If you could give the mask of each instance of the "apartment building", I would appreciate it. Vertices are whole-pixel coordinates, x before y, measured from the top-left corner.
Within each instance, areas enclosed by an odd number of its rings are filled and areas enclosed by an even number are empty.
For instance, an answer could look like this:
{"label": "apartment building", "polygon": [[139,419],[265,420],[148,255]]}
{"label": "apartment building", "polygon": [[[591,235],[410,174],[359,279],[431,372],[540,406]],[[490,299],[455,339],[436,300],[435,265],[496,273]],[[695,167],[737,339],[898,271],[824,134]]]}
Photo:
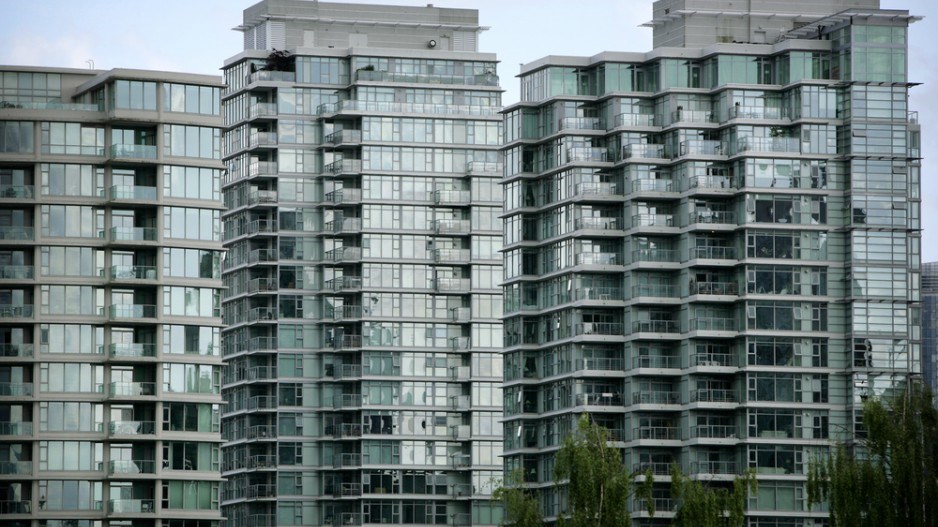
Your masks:
{"label": "apartment building", "polygon": [[582,413],[609,429],[631,472],[654,472],[656,516],[649,518],[643,502],[630,502],[637,525],[668,525],[675,506],[669,492],[670,466],[676,462],[684,473],[716,485],[730,485],[736,474],[753,469],[759,487],[748,503],[748,524],[761,527],[827,526],[826,514],[808,509],[805,482],[809,461],[857,433],[864,399],[897,391],[920,370],[920,140],[916,114],[908,110],[907,27],[917,19],[906,11],[879,9],[878,1],[797,2],[698,0],[664,0],[654,3],[655,48],[649,52],[604,52],[591,57],[548,56],[521,67],[521,101],[504,109],[505,322],[505,469],[522,471],[526,485],[538,490],[546,517],[553,520],[565,507],[564,489],[553,481],[553,456]]}
{"label": "apartment building", "polygon": [[221,242],[221,77],[125,69],[105,71],[27,67],[0,67],[0,523],[12,527],[215,527],[219,526],[221,362],[220,332]]}
{"label": "apartment building", "polygon": [[501,274],[500,102],[495,55],[478,52],[479,22],[476,10],[316,2],[304,0],[265,0],[244,11],[244,50],[225,62],[223,104],[225,119],[224,244],[228,251],[223,277],[225,285],[223,351],[228,370],[222,386],[225,399],[222,508],[228,526],[407,524],[490,525],[500,518],[489,497],[501,473]]}

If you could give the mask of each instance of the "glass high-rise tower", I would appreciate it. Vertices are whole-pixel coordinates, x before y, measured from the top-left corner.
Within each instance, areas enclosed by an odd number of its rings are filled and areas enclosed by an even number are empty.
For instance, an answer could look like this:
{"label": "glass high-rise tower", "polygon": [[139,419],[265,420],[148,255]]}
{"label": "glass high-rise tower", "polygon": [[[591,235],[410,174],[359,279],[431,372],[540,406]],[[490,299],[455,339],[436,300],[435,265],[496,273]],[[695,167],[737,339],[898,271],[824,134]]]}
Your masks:
{"label": "glass high-rise tower", "polygon": [[749,2],[744,8],[726,1],[661,0],[654,6],[655,49],[648,53],[605,52],[591,57],[548,57],[521,67],[521,102],[504,110],[505,274],[505,470],[522,470],[525,484],[537,489],[547,518],[555,518],[565,507],[564,488],[553,483],[553,454],[583,413],[608,428],[630,471],[655,473],[657,516],[648,519],[642,503],[629,504],[640,525],[667,525],[675,504],[669,495],[669,468],[676,462],[684,473],[716,485],[729,485],[735,475],[753,469],[760,485],[748,504],[748,525],[779,527],[826,525],[825,513],[807,510],[805,481],[809,461],[856,433],[866,397],[893,393],[919,372],[920,153],[918,121],[908,108],[907,27],[915,18],[900,10],[880,10],[876,0],[824,2]]}
{"label": "glass high-rise tower", "polygon": [[221,500],[228,526],[404,524],[486,525],[497,521],[489,496],[501,472],[501,282],[500,166],[497,162],[501,136],[500,95],[494,54],[478,53],[478,13],[473,10],[330,3],[299,0],[266,0],[244,11],[244,51],[226,62],[224,95],[226,164],[224,234],[226,249],[223,349],[226,361],[223,470],[227,480]]}
{"label": "glass high-rise tower", "polygon": [[220,336],[221,238],[221,77],[123,69],[104,71],[9,66],[0,68],[0,524],[12,527],[215,527],[219,526],[221,362]]}

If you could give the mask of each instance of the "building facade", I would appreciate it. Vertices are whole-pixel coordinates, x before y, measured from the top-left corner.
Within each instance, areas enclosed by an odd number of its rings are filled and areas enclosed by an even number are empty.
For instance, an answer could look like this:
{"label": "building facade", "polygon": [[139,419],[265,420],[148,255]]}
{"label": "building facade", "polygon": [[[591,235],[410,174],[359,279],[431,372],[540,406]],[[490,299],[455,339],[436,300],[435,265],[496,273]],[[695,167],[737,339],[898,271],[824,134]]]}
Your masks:
{"label": "building facade", "polygon": [[924,382],[930,387],[933,393],[938,392],[938,262],[922,263],[921,286],[922,316],[921,324],[922,328],[922,374]]}
{"label": "building facade", "polygon": [[1,67],[0,72],[0,524],[13,527],[213,527],[219,526],[221,362],[220,331],[221,246],[221,77],[120,69],[108,71],[15,67]]}
{"label": "building facade", "polygon": [[[907,47],[908,11],[879,10],[876,2],[751,2],[753,11],[739,12],[727,1],[668,0],[654,3],[655,49],[647,53],[606,52],[592,57],[547,57],[521,67],[521,102],[504,110],[505,277],[505,471],[522,469],[526,484],[537,489],[547,518],[555,518],[565,508],[564,487],[553,484],[553,455],[582,413],[608,428],[623,452],[627,470],[655,473],[655,518],[648,518],[643,502],[629,504],[639,525],[668,525],[675,505],[669,494],[670,466],[676,462],[684,473],[716,485],[730,485],[734,476],[751,468],[758,479],[758,491],[748,502],[748,525],[764,527],[826,526],[825,512],[808,509],[805,482],[809,461],[856,432],[865,398],[901,389],[910,376],[920,373],[920,157],[918,120],[908,110]],[[791,12],[767,16],[781,4]]]}
{"label": "building facade", "polygon": [[225,62],[224,112],[226,161],[224,237],[226,247],[223,352],[226,359],[223,469],[227,482],[221,499],[228,526],[404,524],[487,525],[499,520],[489,500],[493,484],[501,475],[501,282],[500,167],[497,162],[501,136],[500,95],[494,55],[477,52],[478,12],[470,10],[330,3],[299,0],[266,0],[244,11],[244,51]]}

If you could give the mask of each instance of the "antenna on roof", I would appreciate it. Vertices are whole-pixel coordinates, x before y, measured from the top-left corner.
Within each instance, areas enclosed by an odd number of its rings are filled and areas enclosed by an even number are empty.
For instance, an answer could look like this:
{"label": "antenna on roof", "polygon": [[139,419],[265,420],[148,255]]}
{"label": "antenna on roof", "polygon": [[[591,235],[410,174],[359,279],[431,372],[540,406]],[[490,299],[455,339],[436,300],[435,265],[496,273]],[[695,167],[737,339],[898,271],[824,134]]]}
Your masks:
{"label": "antenna on roof", "polygon": [[92,59],[87,59],[85,62],[89,65],[89,69],[94,69],[94,60]]}

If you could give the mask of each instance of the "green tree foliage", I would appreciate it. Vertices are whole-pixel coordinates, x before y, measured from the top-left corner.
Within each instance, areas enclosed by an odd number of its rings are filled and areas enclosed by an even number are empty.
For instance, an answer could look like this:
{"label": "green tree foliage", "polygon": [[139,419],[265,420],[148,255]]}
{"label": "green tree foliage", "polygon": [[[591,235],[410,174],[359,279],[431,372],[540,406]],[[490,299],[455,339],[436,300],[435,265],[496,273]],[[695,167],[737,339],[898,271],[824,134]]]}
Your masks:
{"label": "green tree foliage", "polygon": [[651,496],[652,474],[647,472],[644,483],[636,484],[636,475],[624,469],[620,451],[608,445],[609,433],[604,427],[591,422],[588,416],[584,415],[579,419],[578,432],[566,438],[556,457],[554,479],[560,483],[566,479],[569,509],[560,513],[559,522],[560,527],[629,527],[632,521],[627,501],[634,491],[637,498],[644,498],[648,504],[650,514],[654,513]]}
{"label": "green tree foliage", "polygon": [[678,466],[674,465],[671,470],[672,480],[672,497],[679,502],[673,523],[673,527],[744,527],[746,504],[749,493],[756,491],[757,485],[754,473],[748,472],[734,480],[732,488],[707,486],[702,482],[683,475]]}
{"label": "green tree foliage", "polygon": [[808,480],[808,498],[811,505],[828,502],[832,527],[897,527],[938,525],[938,412],[934,407],[932,395],[927,388],[913,383],[907,391],[890,400],[870,399],[864,404],[863,421],[867,433],[856,445],[839,445],[830,456],[810,463]]}
{"label": "green tree foliage", "polygon": [[529,490],[522,487],[523,479],[523,474],[520,469],[509,474],[505,482],[494,491],[493,497],[502,503],[505,513],[503,525],[511,527],[543,527],[543,519],[539,503],[535,495]]}

